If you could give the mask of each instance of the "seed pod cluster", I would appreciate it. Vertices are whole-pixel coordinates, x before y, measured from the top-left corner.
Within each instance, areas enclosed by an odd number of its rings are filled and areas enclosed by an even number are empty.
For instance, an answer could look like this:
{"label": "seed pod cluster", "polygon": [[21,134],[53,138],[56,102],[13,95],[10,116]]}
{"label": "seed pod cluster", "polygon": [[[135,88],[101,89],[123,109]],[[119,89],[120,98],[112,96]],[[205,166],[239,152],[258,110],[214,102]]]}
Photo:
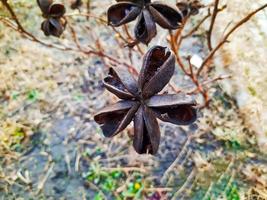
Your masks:
{"label": "seed pod cluster", "polygon": [[48,36],[53,35],[51,36],[59,37],[61,36],[64,30],[66,25],[66,21],[63,17],[66,11],[64,4],[53,2],[53,0],[37,0],[38,5],[40,8],[45,19],[42,23],[41,26],[41,28],[45,35]]}
{"label": "seed pod cluster", "polygon": [[[159,46],[154,46],[145,54],[141,70],[137,81],[127,69],[118,67],[114,68],[110,68],[108,75],[103,79],[103,84],[107,90],[117,96],[121,100],[114,104],[106,107],[94,115],[94,119],[100,126],[105,137],[112,137],[123,131],[133,120],[134,128],[133,146],[137,153],[142,154],[147,153],[156,154],[159,147],[161,135],[158,120],[178,125],[188,125],[194,122],[197,118],[196,101],[190,96],[183,93],[175,94],[159,94],[168,83],[174,74],[175,66],[175,54],[165,47]],[[108,9],[108,23],[113,26],[119,26],[130,22],[138,18],[135,28],[135,36],[137,41],[148,44],[157,33],[156,24],[165,29],[173,30],[179,28],[183,22],[183,18],[196,13],[200,6],[197,0],[192,0],[193,4],[181,2],[177,4],[178,9],[172,7],[162,2],[151,2],[151,0],[116,0],[117,2]],[[45,19],[41,27],[45,35],[52,35],[58,37],[63,33],[66,23],[64,16],[66,10],[63,4],[53,2],[53,0],[36,0],[39,6]],[[73,0],[72,9],[81,6],[82,1]]]}

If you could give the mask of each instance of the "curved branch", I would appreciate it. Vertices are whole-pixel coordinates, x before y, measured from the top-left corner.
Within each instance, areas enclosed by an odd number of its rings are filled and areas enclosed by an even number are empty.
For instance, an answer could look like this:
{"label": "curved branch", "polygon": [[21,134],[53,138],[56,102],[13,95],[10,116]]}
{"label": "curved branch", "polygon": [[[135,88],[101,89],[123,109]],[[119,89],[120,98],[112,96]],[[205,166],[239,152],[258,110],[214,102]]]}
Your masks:
{"label": "curved branch", "polygon": [[208,35],[207,39],[208,43],[208,47],[211,52],[212,49],[212,41],[211,43],[212,37],[212,33],[215,22],[219,9],[218,10],[219,0],[215,0],[215,3],[213,12],[211,20],[210,27],[207,34]]}
{"label": "curved branch", "polygon": [[234,31],[238,30],[237,29],[248,21],[256,14],[267,7],[267,4],[264,4],[264,5],[260,7],[254,11],[250,13],[244,18],[238,22],[235,26],[231,28],[228,32],[220,41],[217,45],[209,54],[205,59],[202,64],[197,73],[197,77],[199,77],[200,73],[202,72],[206,65],[214,55],[228,40],[228,39]]}

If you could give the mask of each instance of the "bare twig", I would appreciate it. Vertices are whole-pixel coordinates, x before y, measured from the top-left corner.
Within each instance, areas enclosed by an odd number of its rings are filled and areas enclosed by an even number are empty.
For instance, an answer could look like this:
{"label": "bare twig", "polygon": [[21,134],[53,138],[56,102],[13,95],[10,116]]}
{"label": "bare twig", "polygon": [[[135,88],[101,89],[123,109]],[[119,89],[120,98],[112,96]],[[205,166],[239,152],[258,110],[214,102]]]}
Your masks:
{"label": "bare twig", "polygon": [[89,20],[90,16],[89,18],[91,10],[91,0],[87,0],[86,5],[87,11],[88,17],[87,15],[87,20]]}
{"label": "bare twig", "polygon": [[[84,50],[71,47],[63,46],[64,45],[58,46],[59,45],[49,44],[44,42],[34,36],[23,28],[23,29],[18,28],[19,26],[17,23],[17,27],[12,24],[8,19],[1,17],[0,16],[0,21],[4,22],[3,23],[16,31],[18,31],[24,36],[28,39],[32,41],[40,44],[47,47],[52,48],[53,48],[64,51],[68,51],[79,52],[88,55],[96,55],[105,58],[109,60],[117,65],[123,65],[127,67],[136,74],[137,72],[135,68],[129,64],[128,63],[119,61],[120,60],[104,53],[103,51],[99,51],[92,49],[88,50]],[[22,30],[24,31],[19,31]]]}
{"label": "bare twig", "polygon": [[208,47],[211,52],[212,48],[212,33],[215,22],[218,12],[219,0],[215,0],[214,6],[214,10],[213,11],[211,20],[210,27],[207,33],[207,37]]}
{"label": "bare twig", "polygon": [[254,11],[250,13],[244,18],[237,23],[234,27],[233,26],[220,41],[217,45],[209,54],[205,59],[202,64],[197,73],[197,77],[199,77],[201,72],[202,72],[206,65],[212,58],[217,51],[228,41],[228,39],[234,31],[238,30],[237,29],[248,21],[256,14],[267,7],[267,4],[264,4],[264,5],[260,7]]}
{"label": "bare twig", "polygon": [[199,23],[194,27],[186,34],[181,37],[184,39],[193,35],[200,27],[211,15],[210,10],[209,10],[207,15],[203,17],[203,19],[199,21]]}
{"label": "bare twig", "polygon": [[15,13],[7,1],[8,0],[1,0],[2,4],[3,2],[4,8],[5,6],[11,15],[13,19],[16,23],[18,26],[19,31],[23,32],[27,32],[23,27],[19,21]]}

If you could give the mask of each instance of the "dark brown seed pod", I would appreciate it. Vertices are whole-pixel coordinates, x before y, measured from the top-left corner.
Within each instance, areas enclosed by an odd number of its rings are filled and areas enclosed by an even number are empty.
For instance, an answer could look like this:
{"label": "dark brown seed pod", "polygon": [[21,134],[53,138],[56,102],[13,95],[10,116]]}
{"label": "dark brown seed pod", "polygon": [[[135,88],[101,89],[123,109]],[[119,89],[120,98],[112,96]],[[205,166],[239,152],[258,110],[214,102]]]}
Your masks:
{"label": "dark brown seed pod", "polygon": [[65,28],[65,21],[62,19],[51,18],[47,19],[42,23],[41,28],[45,35],[48,36],[52,35],[56,37],[60,37],[60,36],[63,32]]}
{"label": "dark brown seed pod", "polygon": [[113,68],[111,68],[107,77],[105,78],[104,79],[103,83],[107,90],[108,90],[114,94],[118,97],[122,99],[132,99],[133,97],[138,95],[138,88],[136,80],[131,76],[127,70],[120,68],[121,69],[115,71]]}
{"label": "dark brown seed pod", "polygon": [[168,122],[179,125],[186,125],[190,124],[195,121],[197,117],[197,113],[195,108],[196,104],[195,100],[190,96],[180,93],[182,94],[164,95],[156,95],[152,97],[148,100],[146,102],[147,106],[151,108],[157,116],[157,117],[163,121]]}
{"label": "dark brown seed pod", "polygon": [[50,6],[53,2],[53,0],[37,0],[37,3],[43,14],[48,15],[49,12],[49,8]]}
{"label": "dark brown seed pod", "polygon": [[156,154],[160,143],[160,130],[156,117],[163,121],[181,125],[187,125],[192,123],[197,119],[196,103],[191,97],[184,94],[170,95],[166,94],[162,95],[157,95],[166,85],[173,75],[175,62],[173,53],[165,47],[155,46],[148,51],[144,57],[143,65],[137,82],[127,70],[119,68],[111,68],[108,75],[104,80],[104,84],[107,89],[122,100],[117,103],[105,108],[95,115],[94,119],[100,126],[103,132],[106,137],[111,137],[117,134],[127,127],[130,122],[134,120],[134,135],[133,144],[135,151],[141,154],[144,153]]}
{"label": "dark brown seed pod", "polygon": [[51,35],[56,37],[60,37],[64,30],[66,25],[66,21],[63,17],[66,11],[64,4],[52,2],[54,1],[52,0],[37,0],[37,3],[41,10],[43,14],[43,17],[47,19],[41,23],[41,29],[47,37]]}
{"label": "dark brown seed pod", "polygon": [[55,18],[59,18],[63,16],[65,14],[66,10],[64,5],[60,3],[56,3],[52,1],[54,0],[37,0],[37,3],[40,8],[42,12],[44,17],[47,18],[51,18],[51,17]]}
{"label": "dark brown seed pod", "polygon": [[116,27],[127,23],[132,21],[135,20],[140,13],[141,12],[141,8],[136,4],[134,3],[122,2],[111,6],[108,10],[108,23],[111,25]]}
{"label": "dark brown seed pod", "polygon": [[96,114],[94,118],[97,123],[100,124],[102,130],[105,137],[111,137],[115,135],[127,127],[127,126],[132,120],[139,106],[138,102],[130,101],[121,101],[113,105],[107,107],[97,114]]}
{"label": "dark brown seed pod", "polygon": [[180,11],[182,12],[184,17],[187,17],[191,15],[196,15],[198,14],[200,9],[204,7],[204,5],[199,2],[201,1],[197,0],[191,0],[187,1],[181,1],[177,2],[176,6],[177,6]]}
{"label": "dark brown seed pod", "polygon": [[65,15],[66,10],[64,5],[60,3],[52,3],[49,8],[49,14],[48,12],[49,17],[58,18],[63,17],[64,13]]}
{"label": "dark brown seed pod", "polygon": [[139,16],[138,22],[135,27],[134,32],[135,30],[135,36],[137,40],[147,45],[148,45],[150,41],[154,38],[157,33],[156,30],[156,25],[153,19],[148,10],[144,9],[140,15]]}
{"label": "dark brown seed pod", "polygon": [[133,21],[138,18],[137,25],[136,23],[134,34],[135,32],[135,38],[140,42],[147,44],[155,37],[157,32],[156,29],[156,24],[160,25],[163,29],[175,29],[179,28],[181,24],[183,19],[183,15],[177,9],[170,6],[164,3],[158,2],[152,2],[149,0],[117,0],[118,3],[114,4],[115,5],[110,6],[107,12],[108,20],[108,24],[116,27]]}

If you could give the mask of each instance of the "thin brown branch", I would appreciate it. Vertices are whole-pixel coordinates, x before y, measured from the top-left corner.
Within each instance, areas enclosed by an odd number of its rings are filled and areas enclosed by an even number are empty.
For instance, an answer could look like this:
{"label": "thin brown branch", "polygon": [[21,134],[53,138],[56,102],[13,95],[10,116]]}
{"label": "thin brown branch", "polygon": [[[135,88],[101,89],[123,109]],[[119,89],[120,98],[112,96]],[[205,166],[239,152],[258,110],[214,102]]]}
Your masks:
{"label": "thin brown branch", "polygon": [[87,12],[88,16],[86,17],[88,21],[90,17],[91,7],[91,0],[87,0],[86,4]]}
{"label": "thin brown branch", "polygon": [[27,32],[25,30],[19,21],[15,13],[7,1],[8,0],[1,0],[2,4],[3,2],[4,8],[5,6],[11,15],[13,19],[16,23],[18,26],[19,31],[23,32]]}
{"label": "thin brown branch", "polygon": [[68,51],[74,50],[73,48],[65,46],[61,46],[47,43],[35,37],[35,36],[28,32],[24,29],[23,33],[20,28],[19,30],[17,23],[16,25],[10,20],[6,18],[0,16],[0,21],[5,25],[18,32],[24,37],[34,42],[38,43],[42,45],[50,48],[54,48],[59,50]]}
{"label": "thin brown branch", "polygon": [[189,74],[186,70],[186,68],[184,64],[183,63],[182,59],[179,54],[179,47],[177,43],[177,41],[175,41],[175,38],[172,32],[170,31],[169,30],[170,42],[169,40],[171,47],[171,48],[174,53],[176,57],[176,60],[178,64],[184,73],[189,76]]}
{"label": "thin brown branch", "polygon": [[68,26],[70,29],[72,38],[73,38],[74,43],[75,43],[77,48],[81,51],[82,51],[82,48],[80,43],[79,42],[79,38],[78,40],[77,34],[73,26],[68,22]]}
{"label": "thin brown branch", "polygon": [[232,78],[232,76],[230,75],[221,75],[219,76],[214,78],[210,80],[208,80],[202,83],[202,85],[207,85],[218,81]]}
{"label": "thin brown branch", "polygon": [[212,33],[215,22],[218,12],[218,10],[219,0],[215,0],[214,9],[212,15],[210,26],[208,31],[207,36],[208,47],[211,52],[212,49]]}
{"label": "thin brown branch", "polygon": [[78,16],[82,16],[86,17],[93,18],[105,24],[109,23],[107,21],[107,20],[104,19],[100,17],[96,16],[92,14],[84,13],[67,13],[63,16],[67,17]]}
{"label": "thin brown branch", "polygon": [[194,27],[186,34],[181,37],[184,39],[193,35],[200,27],[211,15],[211,14],[209,11],[208,13],[205,17],[204,16],[202,20],[200,20],[198,24]]}
{"label": "thin brown branch", "polygon": [[172,49],[176,57],[176,59],[181,69],[185,74],[187,76],[191,79],[192,82],[196,87],[199,93],[202,95],[205,102],[203,105],[199,106],[200,108],[204,107],[208,105],[209,99],[208,93],[202,86],[199,82],[197,77],[194,73],[193,71],[193,67],[190,61],[190,58],[187,58],[188,63],[189,65],[189,69],[190,71],[188,72],[185,65],[182,60],[182,59],[179,54],[179,50],[180,50],[183,39],[182,36],[182,31],[183,31],[188,18],[186,18],[181,28],[177,31],[175,35],[173,35],[171,31],[169,31],[170,39],[169,43],[170,43]]}
{"label": "thin brown branch", "polygon": [[[15,22],[17,26],[13,25],[12,22],[7,19],[3,17],[0,17],[0,21],[14,30],[19,32],[22,36],[32,41],[40,44],[47,47],[51,48],[55,48],[59,50],[68,51],[80,52],[85,54],[87,55],[91,55],[91,54],[106,58],[112,62],[117,64],[118,65],[123,65],[127,67],[136,74],[137,72],[134,67],[129,64],[125,62],[120,62],[118,59],[106,54],[101,50],[100,51],[94,50],[84,50],[80,48],[76,49],[76,48],[69,47],[62,45],[63,46],[58,46],[53,44],[49,44],[39,39],[26,30],[22,25],[19,20],[12,8],[6,0],[0,0],[7,9]],[[101,21],[102,22],[106,22],[106,21],[98,17],[91,15],[90,16]],[[88,14],[84,14],[80,13],[76,15],[88,16]],[[70,15],[65,15],[68,16],[72,16],[77,14],[68,14]]]}
{"label": "thin brown branch", "polygon": [[[201,83],[199,84],[203,86],[201,87],[204,87],[216,82],[219,81],[227,79],[229,79],[233,76],[229,75],[221,75],[219,76],[209,80],[204,81]],[[194,94],[200,91],[199,90],[197,87],[191,90],[186,92],[187,94],[192,95],[190,94]]]}
{"label": "thin brown branch", "polygon": [[[50,47],[56,48],[62,50],[71,50],[71,48],[67,47],[60,47],[55,45],[49,44],[46,43],[37,38],[32,34],[25,29],[20,22],[17,16],[13,10],[12,8],[7,1],[8,0],[1,0],[2,4],[3,2],[4,7],[6,7],[12,18],[15,22],[17,25],[17,27],[15,29],[14,26],[10,26],[10,27],[19,32],[24,36],[25,36],[29,39],[33,41],[41,44],[45,46]],[[0,20],[2,20],[6,18],[2,17],[1,16]]]}
{"label": "thin brown branch", "polygon": [[220,41],[217,45],[209,54],[205,59],[202,64],[197,73],[197,77],[199,77],[201,72],[202,72],[206,65],[212,58],[217,51],[227,42],[229,37],[230,37],[232,33],[236,31],[237,29],[248,21],[256,14],[267,7],[267,4],[265,4],[262,6],[250,13],[236,24],[236,25],[231,28],[228,32]]}
{"label": "thin brown branch", "polygon": [[[137,49],[137,51],[141,54],[139,55],[144,55],[144,53],[139,45],[139,40],[138,42],[135,38],[134,39],[131,35],[128,29],[128,26],[127,25],[123,25],[123,30],[125,33],[128,39],[126,41],[127,44],[124,46],[131,48],[129,49],[133,49],[136,45]],[[117,34],[119,32],[113,27],[112,27],[115,32],[116,30]]]}
{"label": "thin brown branch", "polygon": [[[189,31],[187,31],[189,32],[181,37],[184,39],[193,35],[201,26],[211,15],[210,9],[208,9],[208,14],[201,19],[198,24]],[[218,13],[223,11],[226,7],[226,5],[224,5],[224,6],[219,9],[218,8]]]}

